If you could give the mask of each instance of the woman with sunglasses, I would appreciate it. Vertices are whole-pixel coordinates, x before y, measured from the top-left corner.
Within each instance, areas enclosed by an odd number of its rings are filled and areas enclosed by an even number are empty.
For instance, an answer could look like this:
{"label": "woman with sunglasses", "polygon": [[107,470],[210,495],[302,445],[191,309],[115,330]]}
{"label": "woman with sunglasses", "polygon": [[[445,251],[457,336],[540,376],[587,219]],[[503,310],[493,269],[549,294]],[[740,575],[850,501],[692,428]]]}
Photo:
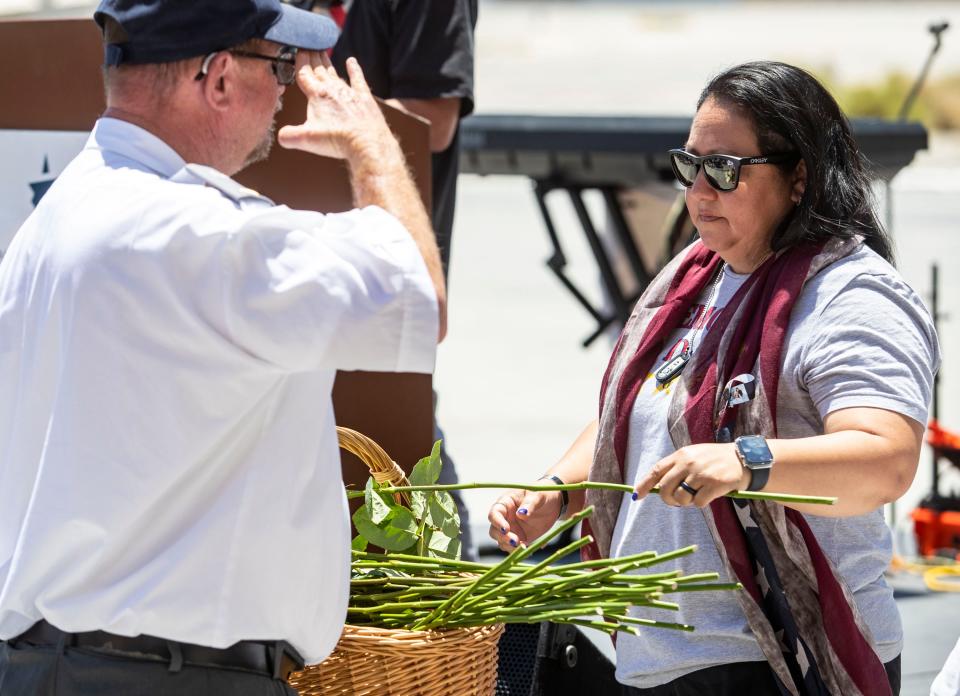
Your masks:
{"label": "woman with sunglasses", "polygon": [[[638,606],[630,611],[636,617],[694,625],[694,632],[644,628],[640,636],[620,635],[617,641],[617,676],[627,694],[898,694],[902,630],[892,592],[882,577],[892,553],[881,507],[906,492],[916,469],[939,352],[933,324],[920,299],[893,268],[891,244],[872,208],[868,177],[846,119],[829,93],[808,73],[783,63],[757,62],[734,67],[712,79],[701,95],[686,144],[669,155],[700,238],[671,261],[647,288],[619,340],[602,383],[600,415],[543,478],[553,482],[608,481],[635,485],[635,494],[512,491],[498,499],[490,510],[491,536],[508,552],[543,533],[558,519],[593,503],[597,508],[584,528],[595,540],[586,557],[619,557],[649,550],[664,552],[695,544],[699,550],[670,564],[684,575],[714,571],[744,587],[733,592],[688,592],[664,596],[680,606],[676,615]],[[725,498],[737,489],[838,497],[835,506],[789,505]]]}

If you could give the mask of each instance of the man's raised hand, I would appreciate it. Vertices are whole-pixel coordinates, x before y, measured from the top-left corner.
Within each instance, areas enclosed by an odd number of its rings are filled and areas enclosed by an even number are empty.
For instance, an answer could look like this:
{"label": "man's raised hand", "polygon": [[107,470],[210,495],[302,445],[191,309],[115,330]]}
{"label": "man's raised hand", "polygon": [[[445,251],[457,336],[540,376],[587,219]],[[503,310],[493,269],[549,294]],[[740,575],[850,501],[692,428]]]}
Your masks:
{"label": "man's raised hand", "polygon": [[307,97],[307,112],[304,124],[284,126],[278,133],[278,142],[282,147],[301,150],[322,156],[349,160],[362,155],[377,157],[383,148],[396,147],[396,142],[368,85],[356,60],[352,57],[346,62],[349,84],[338,76],[324,53],[306,52],[298,56],[297,84]]}

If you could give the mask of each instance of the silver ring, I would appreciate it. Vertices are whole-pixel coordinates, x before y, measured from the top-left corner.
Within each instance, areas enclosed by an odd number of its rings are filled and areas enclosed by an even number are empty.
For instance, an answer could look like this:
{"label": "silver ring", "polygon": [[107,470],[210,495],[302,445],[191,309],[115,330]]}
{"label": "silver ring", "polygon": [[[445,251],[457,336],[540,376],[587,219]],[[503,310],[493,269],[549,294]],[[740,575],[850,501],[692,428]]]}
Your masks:
{"label": "silver ring", "polygon": [[678,486],[687,492],[693,497],[695,497],[699,490],[694,488],[684,481],[681,481]]}

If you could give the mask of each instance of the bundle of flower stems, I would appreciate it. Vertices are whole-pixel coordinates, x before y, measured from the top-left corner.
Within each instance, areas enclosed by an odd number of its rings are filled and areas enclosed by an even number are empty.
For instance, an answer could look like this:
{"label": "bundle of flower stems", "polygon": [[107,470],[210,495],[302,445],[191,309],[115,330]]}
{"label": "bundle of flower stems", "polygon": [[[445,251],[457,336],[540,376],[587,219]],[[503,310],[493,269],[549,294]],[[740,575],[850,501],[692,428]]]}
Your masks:
{"label": "bundle of flower stems", "polygon": [[677,592],[734,590],[742,588],[738,583],[720,583],[717,572],[683,576],[680,571],[636,572],[694,552],[695,545],[662,554],[650,551],[626,557],[562,564],[558,561],[593,541],[589,536],[576,540],[537,563],[527,562],[533,554],[593,513],[590,506],[494,565],[400,554],[382,554],[354,551],[348,623],[411,630],[447,629],[505,623],[537,623],[544,621],[582,625],[610,633],[621,631],[637,634],[641,626],[693,631],[690,625],[630,617],[627,610],[633,605],[677,611],[678,605],[662,599],[663,595]]}

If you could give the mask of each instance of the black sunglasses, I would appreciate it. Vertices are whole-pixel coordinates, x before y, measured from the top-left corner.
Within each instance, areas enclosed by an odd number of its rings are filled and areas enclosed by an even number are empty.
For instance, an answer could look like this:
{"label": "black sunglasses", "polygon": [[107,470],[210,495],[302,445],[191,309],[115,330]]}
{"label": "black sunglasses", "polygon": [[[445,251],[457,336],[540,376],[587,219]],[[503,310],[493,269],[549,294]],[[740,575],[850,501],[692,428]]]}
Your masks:
{"label": "black sunglasses", "polygon": [[779,153],[746,157],[740,157],[718,154],[699,156],[693,155],[682,149],[671,149],[669,153],[671,166],[677,179],[686,188],[692,187],[702,165],[706,180],[715,189],[724,192],[734,191],[739,183],[741,166],[761,164],[774,164],[799,161],[800,157],[799,153]]}
{"label": "black sunglasses", "polygon": [[[296,61],[297,49],[292,47],[285,47],[279,55],[273,56],[237,49],[231,49],[226,52],[236,56],[270,61],[273,73],[279,85],[288,86],[294,82],[296,75]],[[201,80],[207,75],[210,63],[219,51],[208,54],[204,59],[195,80]]]}

